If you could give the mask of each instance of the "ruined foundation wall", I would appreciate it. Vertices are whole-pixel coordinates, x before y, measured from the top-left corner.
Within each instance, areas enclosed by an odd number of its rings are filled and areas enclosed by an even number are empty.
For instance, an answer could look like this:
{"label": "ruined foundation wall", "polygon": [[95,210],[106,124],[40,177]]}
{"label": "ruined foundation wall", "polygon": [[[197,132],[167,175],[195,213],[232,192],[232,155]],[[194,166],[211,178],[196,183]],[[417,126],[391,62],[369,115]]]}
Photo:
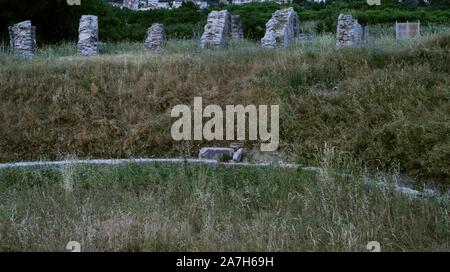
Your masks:
{"label": "ruined foundation wall", "polygon": [[9,32],[10,44],[11,49],[14,54],[20,58],[25,59],[29,59],[33,58],[33,57],[36,52],[36,27],[32,26],[31,21],[27,20],[29,21],[24,21],[14,25],[8,28]]}
{"label": "ruined foundation wall", "polygon": [[266,31],[265,35],[261,40],[262,47],[267,48],[285,48],[291,45],[299,36],[299,21],[297,13],[295,12],[293,8],[288,8],[286,9],[278,10],[273,14],[271,19],[266,23]]}
{"label": "ruined foundation wall", "polygon": [[90,56],[97,55],[99,52],[98,26],[98,17],[93,15],[83,15],[80,20],[79,29],[79,37],[77,47],[77,51],[79,55],[84,56]]}
{"label": "ruined foundation wall", "polygon": [[230,15],[231,27],[231,37],[233,41],[237,41],[243,39],[244,37],[243,28],[241,19],[239,15]]}
{"label": "ruined foundation wall", "polygon": [[338,18],[336,40],[336,46],[342,47],[343,46],[356,46],[360,45],[365,42],[367,42],[368,36],[368,31],[367,27],[364,27],[359,24],[357,20],[352,18],[352,15],[348,14],[340,14]]}
{"label": "ruined foundation wall", "polygon": [[200,42],[200,48],[206,48],[225,47],[229,38],[231,30],[230,15],[226,9],[221,11],[212,11],[208,16],[207,23],[205,26]]}
{"label": "ruined foundation wall", "polygon": [[147,32],[147,36],[145,42],[145,48],[146,48],[153,51],[159,51],[165,44],[166,38],[165,36],[164,25],[159,23],[155,23],[149,28]]}

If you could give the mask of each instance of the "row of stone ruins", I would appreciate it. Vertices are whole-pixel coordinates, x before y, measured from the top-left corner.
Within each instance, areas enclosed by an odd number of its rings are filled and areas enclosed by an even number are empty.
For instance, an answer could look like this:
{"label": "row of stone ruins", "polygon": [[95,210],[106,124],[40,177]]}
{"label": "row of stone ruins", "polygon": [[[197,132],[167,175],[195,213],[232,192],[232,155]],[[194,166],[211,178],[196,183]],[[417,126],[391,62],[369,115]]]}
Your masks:
{"label": "row of stone ruins", "polygon": [[[242,23],[240,16],[231,14],[227,10],[213,11],[208,15],[207,22],[200,40],[200,48],[209,48],[226,47],[229,41],[237,41],[244,38]],[[267,48],[286,48],[299,39],[300,36],[298,15],[293,8],[286,8],[275,12],[266,24],[266,31],[264,36],[261,40],[262,47]],[[31,21],[24,21],[9,28],[10,45],[14,54],[23,59],[31,59],[34,55],[36,51],[36,28],[32,26]],[[99,54],[98,22],[98,17],[93,15],[83,15],[80,20],[77,48],[78,55],[87,57]],[[353,19],[351,15],[345,14],[340,14],[338,20],[337,27],[336,46],[352,46],[359,45],[367,39],[367,28],[360,25],[357,20]],[[166,38],[163,24],[155,23],[148,30],[144,44],[145,48],[157,52],[165,45]]]}

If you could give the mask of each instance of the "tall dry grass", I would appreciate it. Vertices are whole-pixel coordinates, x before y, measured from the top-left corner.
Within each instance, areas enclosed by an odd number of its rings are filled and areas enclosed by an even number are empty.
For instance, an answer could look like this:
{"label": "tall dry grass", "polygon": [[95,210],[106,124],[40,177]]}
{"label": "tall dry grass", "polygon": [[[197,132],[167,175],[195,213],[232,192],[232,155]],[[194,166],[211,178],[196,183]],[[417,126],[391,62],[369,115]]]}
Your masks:
{"label": "tall dry grass", "polygon": [[[317,164],[316,154],[321,154],[325,143],[335,146],[357,165],[373,169],[388,170],[394,169],[416,177],[436,179],[448,185],[449,169],[448,121],[449,105],[449,55],[450,36],[446,33],[432,35],[407,43],[380,39],[378,44],[360,48],[335,49],[333,36],[325,35],[312,42],[304,43],[285,50],[265,50],[250,42],[235,44],[226,50],[200,51],[195,41],[170,41],[166,49],[159,54],[145,53],[140,44],[120,43],[105,49],[109,54],[87,59],[74,56],[74,44],[44,48],[32,62],[21,62],[8,55],[1,55],[0,61],[0,161],[10,161],[64,158],[68,155],[84,157],[194,156],[202,145],[228,144],[201,142],[174,142],[170,136],[170,109],[177,104],[193,104],[193,96],[202,96],[204,104],[247,104],[266,105],[279,104],[281,112],[281,151],[302,164]],[[246,142],[248,148],[257,143]]]}
{"label": "tall dry grass", "polygon": [[[340,160],[335,152],[328,148],[322,159],[325,170],[321,175],[301,170],[261,169],[226,169],[197,166],[147,166],[131,164],[119,166],[74,166],[69,173],[68,169],[0,170],[0,251],[64,251],[68,241],[79,241],[82,251],[365,251],[367,243],[374,240],[380,242],[382,251],[449,251],[449,229],[448,199],[428,198],[411,198],[394,191],[390,186],[377,186],[374,182],[382,178],[353,173],[345,176],[333,174],[331,167]],[[71,191],[65,189],[69,174],[72,186]],[[392,184],[395,180],[387,175],[383,180]]]}

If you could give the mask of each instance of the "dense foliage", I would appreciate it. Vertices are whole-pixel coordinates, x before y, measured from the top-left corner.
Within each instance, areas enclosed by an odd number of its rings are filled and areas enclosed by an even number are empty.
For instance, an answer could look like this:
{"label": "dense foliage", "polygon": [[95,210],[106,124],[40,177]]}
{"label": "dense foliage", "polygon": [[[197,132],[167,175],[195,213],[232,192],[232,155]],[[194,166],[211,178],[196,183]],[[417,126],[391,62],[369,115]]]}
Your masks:
{"label": "dense foliage", "polygon": [[[7,36],[7,26],[28,19],[32,21],[37,27],[39,42],[57,42],[63,40],[72,40],[76,38],[79,17],[83,14],[94,14],[100,16],[100,39],[112,41],[129,40],[142,40],[148,27],[154,22],[163,22],[167,27],[167,36],[172,37],[191,38],[200,34],[208,13],[213,9],[224,9],[223,3],[218,5],[218,1],[210,1],[210,8],[203,10],[197,8],[191,3],[184,4],[181,8],[170,10],[134,11],[115,8],[101,0],[82,0],[81,6],[68,6],[65,0],[47,0],[21,1],[21,5],[11,0],[0,0],[0,35],[5,40]],[[425,23],[450,23],[450,3],[446,0],[433,0],[431,5],[427,6],[419,1],[412,3],[408,0],[399,5],[395,0],[383,1],[381,6],[370,6],[363,0],[330,1],[326,4],[311,3],[300,0],[291,5],[299,12],[301,21],[316,21],[316,32],[334,32],[337,15],[343,11],[350,12],[356,15],[362,23],[374,24],[408,20],[412,21],[419,20]],[[280,5],[275,3],[255,3],[251,4],[226,6],[230,11],[242,16],[246,37],[252,39],[260,39],[264,34],[265,24],[275,10],[280,9]]]}

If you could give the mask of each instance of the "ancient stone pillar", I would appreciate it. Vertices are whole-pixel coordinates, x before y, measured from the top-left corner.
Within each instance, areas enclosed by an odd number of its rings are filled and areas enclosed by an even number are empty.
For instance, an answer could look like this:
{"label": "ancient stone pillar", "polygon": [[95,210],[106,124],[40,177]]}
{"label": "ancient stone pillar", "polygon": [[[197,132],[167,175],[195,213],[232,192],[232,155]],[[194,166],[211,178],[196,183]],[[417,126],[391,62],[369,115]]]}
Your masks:
{"label": "ancient stone pillar", "polygon": [[14,54],[20,58],[28,60],[32,58],[36,51],[36,27],[32,26],[31,21],[25,21],[14,25],[8,28],[9,32],[10,43],[11,49]]}
{"label": "ancient stone pillar", "polygon": [[336,41],[336,46],[340,47],[345,46],[356,46],[360,44],[364,39],[364,32],[368,31],[363,31],[363,27],[359,24],[357,20],[352,18],[352,15],[348,14],[340,14],[338,18],[337,28]]}
{"label": "ancient stone pillar", "polygon": [[241,19],[239,15],[230,15],[231,29],[231,38],[233,41],[237,41],[243,39],[244,37],[243,28]]}
{"label": "ancient stone pillar", "polygon": [[266,31],[265,35],[261,40],[262,47],[267,48],[283,48],[287,47],[297,39],[299,35],[299,22],[297,13],[295,12],[293,8],[287,8],[285,9],[279,10],[273,13],[272,17],[266,24]]}
{"label": "ancient stone pillar", "polygon": [[13,28],[12,26],[8,26],[9,40],[10,46],[10,48],[13,52],[14,48],[14,37]]}
{"label": "ancient stone pillar", "polygon": [[146,48],[153,51],[159,51],[165,44],[166,37],[165,39],[164,25],[159,23],[155,23],[148,29],[147,34],[147,36],[145,42],[145,48]]}
{"label": "ancient stone pillar", "polygon": [[207,23],[205,26],[204,31],[201,37],[200,44],[200,48],[206,48],[225,47],[227,43],[230,33],[231,24],[230,23],[230,16],[227,10],[223,10],[221,11],[212,11],[208,16]]}
{"label": "ancient stone pillar", "polygon": [[99,50],[98,33],[98,17],[93,15],[83,15],[80,20],[79,29],[79,36],[77,48],[78,54],[82,56],[92,56],[98,54]]}

